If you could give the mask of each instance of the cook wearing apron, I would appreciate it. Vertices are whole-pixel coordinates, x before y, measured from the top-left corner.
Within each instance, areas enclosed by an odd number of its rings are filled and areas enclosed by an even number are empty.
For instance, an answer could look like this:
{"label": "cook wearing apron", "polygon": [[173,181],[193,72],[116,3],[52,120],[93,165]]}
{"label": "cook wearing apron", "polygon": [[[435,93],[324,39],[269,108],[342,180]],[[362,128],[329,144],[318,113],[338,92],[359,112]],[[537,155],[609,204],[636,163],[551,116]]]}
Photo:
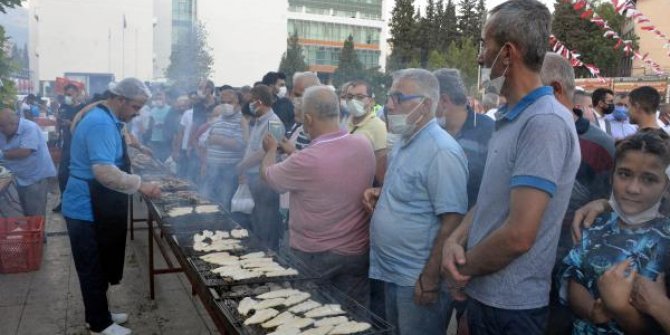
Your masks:
{"label": "cook wearing apron", "polygon": [[72,252],[80,283],[85,310],[85,318],[92,332],[108,335],[131,334],[129,329],[116,325],[113,321],[117,321],[109,311],[106,293],[109,286],[119,284],[123,274],[129,195],[138,191],[148,196],[159,196],[160,190],[155,184],[142,182],[139,176],[130,174],[130,163],[123,134],[124,123],[136,115],[151,95],[145,85],[137,79],[129,78],[118,83],[111,91],[111,97],[97,105],[87,112],[75,126],[72,139],[70,160],[70,175],[63,198],[62,211],[67,223]]}

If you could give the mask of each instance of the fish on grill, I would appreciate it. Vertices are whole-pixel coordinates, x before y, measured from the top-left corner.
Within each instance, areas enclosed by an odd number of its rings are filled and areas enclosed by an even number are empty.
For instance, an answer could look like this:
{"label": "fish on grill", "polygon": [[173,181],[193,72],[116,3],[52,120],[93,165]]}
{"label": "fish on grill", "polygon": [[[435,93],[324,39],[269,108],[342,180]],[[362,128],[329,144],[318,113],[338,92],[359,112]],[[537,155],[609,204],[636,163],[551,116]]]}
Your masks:
{"label": "fish on grill", "polygon": [[336,317],[329,317],[318,320],[314,323],[315,327],[330,326],[336,326],[340,324],[349,322],[348,318],[344,316],[338,316]]}
{"label": "fish on grill", "polygon": [[298,292],[300,293],[293,294],[287,297],[283,303],[284,306],[289,307],[295,305],[304,301],[310,298],[311,294],[306,292]]}
{"label": "fish on grill", "polygon": [[314,319],[310,318],[306,318],[296,317],[278,327],[277,330],[280,330],[290,328],[298,328],[300,329],[305,328],[309,326],[314,323]]}
{"label": "fish on grill", "polygon": [[289,311],[285,311],[272,319],[262,324],[261,326],[266,329],[278,327],[279,326],[296,317]]}
{"label": "fish on grill", "polygon": [[330,325],[325,325],[327,326],[322,326],[308,329],[301,333],[298,334],[300,335],[326,335],[336,326]]}
{"label": "fish on grill", "polygon": [[362,332],[367,330],[371,328],[370,323],[362,322],[351,321],[349,322],[337,325],[329,334],[338,335],[354,334]]}
{"label": "fish on grill", "polygon": [[300,293],[300,291],[295,289],[278,289],[280,290],[276,290],[265,293],[257,296],[256,298],[261,299],[283,298],[286,298],[290,296],[295,294]]}
{"label": "fish on grill", "polygon": [[298,305],[292,307],[288,310],[296,314],[303,313],[319,307],[323,305],[313,300],[309,300],[307,301],[302,303]]}
{"label": "fish on grill", "polygon": [[325,305],[311,310],[305,313],[305,317],[321,317],[337,315],[345,314],[346,312],[342,310],[340,305],[336,304],[328,304],[330,305]]}
{"label": "fish on grill", "polygon": [[245,316],[248,315],[251,310],[258,302],[252,298],[248,297],[243,298],[238,305],[238,309],[237,310],[240,314]]}
{"label": "fish on grill", "polygon": [[260,324],[274,317],[280,313],[277,310],[272,308],[268,308],[268,309],[257,310],[252,316],[244,321],[244,324],[247,325]]}

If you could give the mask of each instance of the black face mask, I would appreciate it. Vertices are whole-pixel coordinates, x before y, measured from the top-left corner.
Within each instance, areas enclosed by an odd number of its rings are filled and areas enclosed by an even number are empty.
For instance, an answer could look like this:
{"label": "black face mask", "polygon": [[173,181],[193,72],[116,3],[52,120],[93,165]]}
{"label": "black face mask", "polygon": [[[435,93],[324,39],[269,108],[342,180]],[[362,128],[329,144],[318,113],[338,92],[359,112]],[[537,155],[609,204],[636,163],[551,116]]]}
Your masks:
{"label": "black face mask", "polygon": [[608,115],[613,113],[615,108],[615,106],[612,102],[612,104],[607,104],[603,112],[606,115]]}

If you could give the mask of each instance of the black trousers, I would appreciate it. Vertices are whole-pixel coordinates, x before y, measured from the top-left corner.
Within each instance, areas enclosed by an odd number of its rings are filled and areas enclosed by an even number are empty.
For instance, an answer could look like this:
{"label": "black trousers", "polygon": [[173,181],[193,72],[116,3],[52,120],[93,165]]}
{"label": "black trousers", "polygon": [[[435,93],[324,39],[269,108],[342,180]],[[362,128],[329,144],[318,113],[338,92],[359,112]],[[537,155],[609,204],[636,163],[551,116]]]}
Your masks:
{"label": "black trousers", "polygon": [[111,315],[109,311],[107,298],[106,294],[109,286],[100,261],[98,246],[94,224],[93,222],[68,218],[66,217],[69,239],[70,237],[71,248],[80,284],[85,310],[85,320],[90,326],[91,331],[96,332],[100,332],[112,324]]}
{"label": "black trousers", "polygon": [[497,308],[485,305],[474,299],[468,298],[467,313],[469,333],[473,335],[545,335],[549,311],[549,307],[521,310],[510,310]]}

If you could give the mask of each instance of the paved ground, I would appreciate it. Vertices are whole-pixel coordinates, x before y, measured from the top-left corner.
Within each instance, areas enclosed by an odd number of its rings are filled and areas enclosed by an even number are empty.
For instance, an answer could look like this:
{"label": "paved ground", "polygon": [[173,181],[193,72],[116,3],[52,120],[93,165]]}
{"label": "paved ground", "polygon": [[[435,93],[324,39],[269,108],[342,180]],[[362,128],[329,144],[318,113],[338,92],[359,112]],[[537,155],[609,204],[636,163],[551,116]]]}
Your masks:
{"label": "paved ground", "polygon": [[[48,213],[47,235],[48,243],[44,245],[44,253],[42,265],[39,271],[28,273],[6,275],[0,273],[0,334],[5,335],[19,334],[24,335],[88,334],[84,321],[83,306],[77,275],[72,258],[64,221],[60,215]],[[190,285],[184,274],[168,274],[157,277],[156,284],[156,301],[149,300],[147,232],[141,224],[136,232],[134,241],[129,241],[127,247],[125,272],[122,284],[111,289],[111,305],[114,311],[122,311],[130,314],[130,320],[127,326],[133,330],[135,334],[215,334],[216,330],[197,297],[190,297]],[[164,263],[160,255],[155,255],[157,266],[162,267]],[[52,198],[48,207],[52,208]]]}

